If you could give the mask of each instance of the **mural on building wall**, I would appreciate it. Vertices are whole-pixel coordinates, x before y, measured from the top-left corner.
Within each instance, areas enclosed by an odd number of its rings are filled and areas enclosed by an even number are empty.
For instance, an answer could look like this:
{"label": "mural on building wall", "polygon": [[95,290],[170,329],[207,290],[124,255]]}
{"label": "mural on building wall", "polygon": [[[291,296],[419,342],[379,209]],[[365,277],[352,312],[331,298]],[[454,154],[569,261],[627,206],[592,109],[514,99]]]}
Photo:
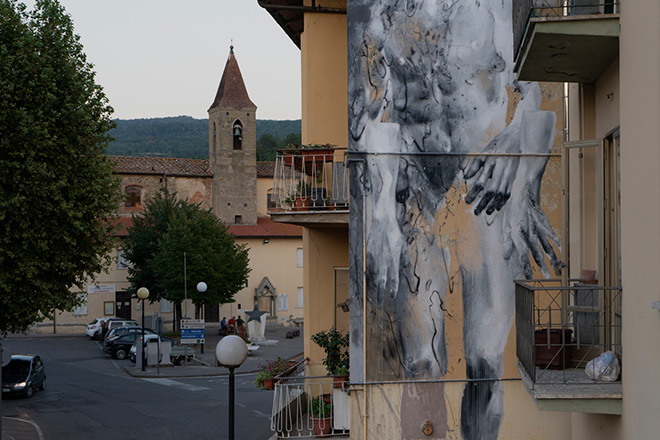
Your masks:
{"label": "mural on building wall", "polygon": [[351,301],[351,380],[422,380],[443,378],[449,368],[444,319],[457,311],[445,307],[446,294],[458,290],[462,295],[464,368],[468,379],[496,379],[470,382],[465,387],[461,409],[461,432],[465,439],[497,438],[502,413],[502,358],[513,317],[514,279],[531,278],[534,264],[548,277],[545,257],[557,270],[559,263],[552,245],[559,246],[545,213],[540,209],[540,185],[554,139],[556,117],[553,112],[540,111],[541,93],[538,84],[517,82],[512,72],[511,0],[488,1],[468,0],[349,0],[349,114],[350,148],[356,163],[351,172],[351,270],[353,291]]}

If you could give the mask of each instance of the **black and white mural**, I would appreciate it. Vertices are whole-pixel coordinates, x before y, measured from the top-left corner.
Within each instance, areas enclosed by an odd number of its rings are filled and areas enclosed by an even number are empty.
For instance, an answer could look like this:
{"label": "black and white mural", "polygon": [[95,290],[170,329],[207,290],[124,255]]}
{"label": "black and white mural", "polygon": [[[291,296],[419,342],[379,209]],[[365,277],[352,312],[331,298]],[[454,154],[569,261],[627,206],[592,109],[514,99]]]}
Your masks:
{"label": "black and white mural", "polygon": [[514,312],[514,279],[531,278],[534,264],[548,277],[547,261],[558,269],[556,237],[540,204],[540,185],[554,140],[556,113],[540,110],[541,90],[538,84],[517,82],[512,70],[511,0],[348,0],[349,133],[352,162],[351,179],[351,380],[411,381],[441,379],[448,373],[448,353],[445,326],[447,317],[460,312],[446,307],[447,294],[462,295],[464,378],[489,380],[466,382],[461,405],[461,432],[464,439],[497,439],[502,415],[502,359]]}

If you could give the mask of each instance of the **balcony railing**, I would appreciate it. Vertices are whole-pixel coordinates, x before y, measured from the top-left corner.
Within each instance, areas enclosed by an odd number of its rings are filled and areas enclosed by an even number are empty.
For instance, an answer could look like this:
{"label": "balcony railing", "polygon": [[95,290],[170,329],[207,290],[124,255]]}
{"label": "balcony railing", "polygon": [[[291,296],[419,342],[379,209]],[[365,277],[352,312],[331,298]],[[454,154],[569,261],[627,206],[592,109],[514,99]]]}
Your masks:
{"label": "balcony railing", "polygon": [[585,372],[587,362],[610,350],[619,361],[622,355],[621,334],[621,287],[607,287],[581,283],[577,281],[568,286],[562,286],[560,280],[531,280],[527,281],[516,281],[516,342],[518,365],[524,380],[529,380],[532,389],[542,388],[547,395],[553,395],[552,385],[562,385],[561,392],[574,398],[584,398],[585,386],[601,387],[589,389],[588,396],[620,396],[621,379],[611,383],[590,379]]}
{"label": "balcony railing", "polygon": [[621,0],[513,0],[513,23],[514,45],[514,59],[517,59],[520,51],[525,34],[528,30],[531,19],[541,17],[571,17],[619,13]]}
{"label": "balcony railing", "polygon": [[[349,431],[349,395],[348,382],[336,384],[333,377],[324,376],[314,377],[304,376],[304,369],[305,365],[301,362],[297,371],[286,377],[278,377],[273,398],[271,429],[280,438],[311,438],[319,436],[320,431],[324,437],[336,437],[348,439]],[[312,406],[315,401],[317,406],[319,401],[325,404],[320,406],[321,412],[316,418],[312,416]]]}
{"label": "balcony railing", "polygon": [[348,179],[348,169],[346,163],[346,149],[334,148],[327,150],[314,149],[304,150],[297,150],[294,154],[280,149],[276,158],[275,173],[269,213],[285,212],[311,212],[348,211],[349,194]]}

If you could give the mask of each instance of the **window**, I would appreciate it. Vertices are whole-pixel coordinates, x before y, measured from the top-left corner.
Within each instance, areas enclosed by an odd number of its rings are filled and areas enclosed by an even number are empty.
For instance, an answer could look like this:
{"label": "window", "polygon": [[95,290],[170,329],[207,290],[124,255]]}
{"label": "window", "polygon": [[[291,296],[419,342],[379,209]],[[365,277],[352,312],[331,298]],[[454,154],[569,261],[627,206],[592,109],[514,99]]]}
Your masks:
{"label": "window", "polygon": [[124,252],[122,249],[118,249],[117,252],[117,269],[120,270],[127,270],[129,266],[129,262],[124,258]]}
{"label": "window", "polygon": [[235,222],[233,223],[238,224],[242,224],[242,215],[235,215]]}
{"label": "window", "polygon": [[297,267],[303,267],[303,249],[301,248],[297,248]]}
{"label": "window", "polygon": [[298,287],[297,290],[297,308],[303,308],[304,306],[304,294],[303,287]]}
{"label": "window", "polygon": [[269,189],[267,193],[267,209],[272,209],[277,208],[276,204],[273,200],[273,198],[272,189]]}
{"label": "window", "polygon": [[87,315],[87,295],[85,294],[80,294],[79,297],[83,300],[82,304],[76,307],[72,310],[72,314],[75,316]]}
{"label": "window", "polygon": [[172,312],[172,302],[169,301],[164,299],[161,299],[159,303],[161,313],[167,313]]}
{"label": "window", "polygon": [[243,126],[239,119],[234,122],[232,129],[233,131],[233,149],[236,150],[241,150],[242,148],[242,144]]}
{"label": "window", "polygon": [[141,187],[134,185],[130,185],[125,188],[126,201],[125,204],[126,207],[130,207],[141,208]]}
{"label": "window", "polygon": [[276,298],[277,298],[277,311],[287,311],[288,309],[288,294],[278,294]]}

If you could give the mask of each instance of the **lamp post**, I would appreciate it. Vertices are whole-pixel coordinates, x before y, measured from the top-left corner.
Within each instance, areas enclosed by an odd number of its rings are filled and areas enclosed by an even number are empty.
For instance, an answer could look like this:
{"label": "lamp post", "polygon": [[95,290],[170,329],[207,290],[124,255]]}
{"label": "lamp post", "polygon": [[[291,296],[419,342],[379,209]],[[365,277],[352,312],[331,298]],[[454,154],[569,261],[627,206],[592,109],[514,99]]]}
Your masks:
{"label": "lamp post", "polygon": [[[201,307],[200,316],[203,322],[205,318],[204,313],[204,294],[207,289],[207,284],[204,282],[199,282],[196,287],[201,296]],[[204,352],[204,342],[202,342],[200,351],[202,355]]]}
{"label": "lamp post", "polygon": [[145,306],[145,301],[149,296],[149,291],[146,287],[142,287],[137,290],[137,294],[138,298],[142,300],[142,341],[141,356],[142,364],[141,362],[142,371],[146,371],[145,362],[145,328],[144,330],[145,324],[145,314],[144,310]]}
{"label": "lamp post", "polygon": [[225,337],[218,342],[216,349],[216,358],[221,365],[229,369],[229,418],[228,422],[229,430],[229,440],[234,440],[234,435],[235,385],[234,369],[240,367],[247,357],[248,353],[247,345],[243,339],[235,335],[231,335]]}

